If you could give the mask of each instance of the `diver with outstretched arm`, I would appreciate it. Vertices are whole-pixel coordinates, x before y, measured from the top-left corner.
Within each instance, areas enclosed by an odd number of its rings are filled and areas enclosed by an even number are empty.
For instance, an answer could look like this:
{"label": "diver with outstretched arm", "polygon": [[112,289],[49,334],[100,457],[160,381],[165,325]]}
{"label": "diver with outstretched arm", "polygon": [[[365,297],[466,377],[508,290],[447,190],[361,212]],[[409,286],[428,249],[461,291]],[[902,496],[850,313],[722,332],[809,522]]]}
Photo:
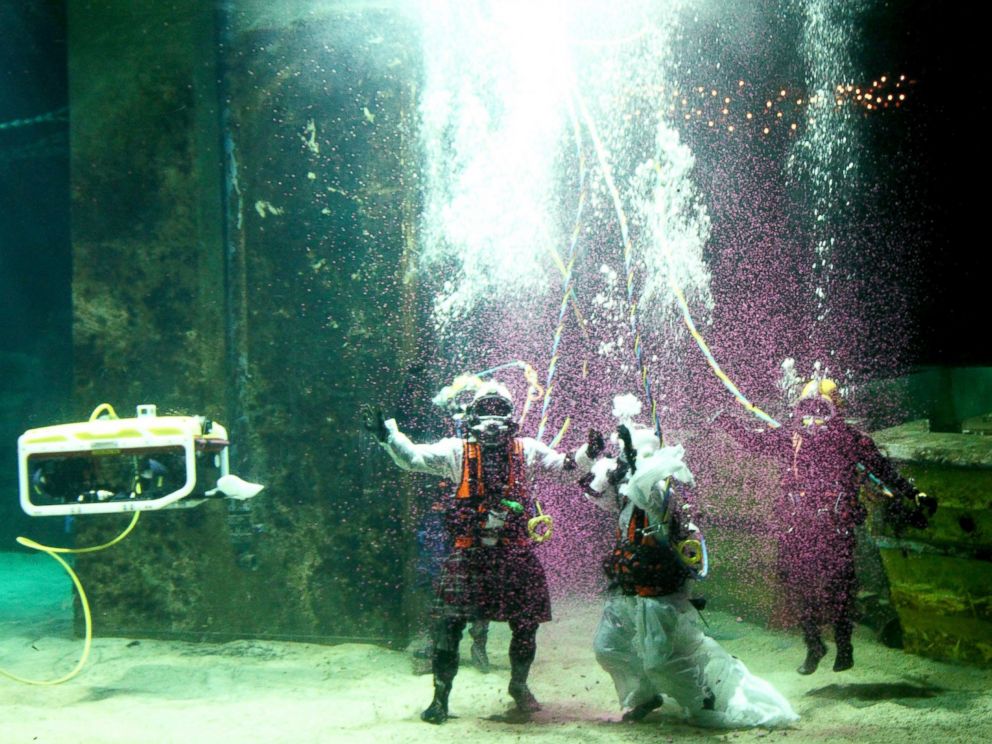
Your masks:
{"label": "diver with outstretched arm", "polygon": [[852,641],[858,583],[855,568],[856,527],[864,522],[867,512],[859,497],[866,477],[885,498],[884,518],[898,530],[908,528],[925,529],[938,504],[901,475],[867,435],[845,421],[839,411],[844,402],[836,382],[827,378],[810,380],[803,389],[787,423],[776,428],[750,429],[740,420],[721,414],[716,424],[746,450],[774,458],[780,466],[780,488],[774,508],[778,537],[777,572],[788,602],[799,619],[807,654],[797,671],[804,675],[813,674],[828,651],[820,633],[822,625],[833,625],[836,653],[833,670],[838,673],[854,666]]}
{"label": "diver with outstretched arm", "polygon": [[562,454],[533,438],[516,436],[518,427],[513,418],[513,400],[508,388],[492,380],[481,385],[467,409],[467,438],[448,437],[429,444],[416,444],[400,431],[394,419],[385,420],[381,411],[365,405],[362,410],[365,425],[401,469],[443,476],[459,484],[446,517],[454,548],[442,567],[437,593],[432,666],[435,696],[420,718],[435,725],[447,721],[449,695],[459,665],[458,646],[467,623],[476,619],[507,621],[512,632],[509,653],[511,676],[508,691],[519,711],[526,714],[541,709],[526,681],[536,652],[536,635],[539,624],[551,620],[550,599],[544,571],[535,554],[528,531],[528,517],[535,512],[529,481],[537,470],[576,479],[588,472],[604,445],[602,435],[590,430],[589,441],[572,454]]}

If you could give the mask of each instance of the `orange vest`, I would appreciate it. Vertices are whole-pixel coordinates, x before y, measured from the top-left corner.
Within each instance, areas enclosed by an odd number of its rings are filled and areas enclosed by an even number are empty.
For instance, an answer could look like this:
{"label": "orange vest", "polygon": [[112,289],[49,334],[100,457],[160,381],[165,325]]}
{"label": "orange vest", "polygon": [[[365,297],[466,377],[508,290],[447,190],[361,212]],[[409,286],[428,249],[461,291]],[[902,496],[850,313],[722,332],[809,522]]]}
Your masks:
{"label": "orange vest", "polygon": [[520,440],[514,439],[509,455],[508,479],[504,490],[500,493],[489,493],[484,482],[481,446],[476,442],[465,442],[463,450],[463,470],[461,482],[455,494],[456,508],[471,508],[476,516],[471,525],[462,525],[461,531],[470,533],[455,535],[455,548],[471,547],[478,544],[478,532],[486,523],[490,510],[498,506],[501,498],[508,498],[516,501],[524,507],[524,513],[519,515],[509,512],[499,544],[526,544],[526,514],[529,507],[525,485],[523,446]]}
{"label": "orange vest", "polygon": [[661,545],[653,535],[643,535],[649,524],[647,513],[642,509],[635,507],[628,522],[626,536],[618,527],[616,544],[604,567],[610,579],[618,585],[625,594],[646,597],[667,595],[681,589],[689,575],[673,550],[667,543]]}

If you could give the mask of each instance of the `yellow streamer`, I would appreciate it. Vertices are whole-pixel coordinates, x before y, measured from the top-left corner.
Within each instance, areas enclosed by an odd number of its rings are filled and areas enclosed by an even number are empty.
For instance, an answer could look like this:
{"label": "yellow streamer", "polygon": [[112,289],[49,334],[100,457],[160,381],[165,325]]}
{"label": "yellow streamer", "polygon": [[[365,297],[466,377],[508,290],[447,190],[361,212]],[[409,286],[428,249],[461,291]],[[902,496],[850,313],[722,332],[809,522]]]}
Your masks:
{"label": "yellow streamer", "polygon": [[549,444],[550,448],[556,448],[563,438],[570,425],[570,416],[566,416],[564,423],[559,431]]}

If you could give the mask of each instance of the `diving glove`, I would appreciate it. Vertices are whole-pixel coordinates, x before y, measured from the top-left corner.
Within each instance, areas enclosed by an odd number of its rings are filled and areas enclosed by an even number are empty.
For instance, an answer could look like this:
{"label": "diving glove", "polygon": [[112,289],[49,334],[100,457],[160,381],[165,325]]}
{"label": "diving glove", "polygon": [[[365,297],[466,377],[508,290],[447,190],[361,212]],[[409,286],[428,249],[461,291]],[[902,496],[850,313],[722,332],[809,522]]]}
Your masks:
{"label": "diving glove", "polygon": [[361,412],[364,428],[375,436],[379,442],[385,442],[388,438],[389,433],[385,425],[385,421],[382,408],[378,406],[374,408],[368,404],[361,405]]}
{"label": "diving glove", "polygon": [[594,429],[589,429],[587,443],[586,455],[591,459],[595,459],[602,453],[605,448],[605,441],[602,433]]}
{"label": "diving glove", "polygon": [[630,469],[626,462],[622,460],[618,460],[615,467],[607,473],[607,479],[610,485],[616,488],[623,482]]}

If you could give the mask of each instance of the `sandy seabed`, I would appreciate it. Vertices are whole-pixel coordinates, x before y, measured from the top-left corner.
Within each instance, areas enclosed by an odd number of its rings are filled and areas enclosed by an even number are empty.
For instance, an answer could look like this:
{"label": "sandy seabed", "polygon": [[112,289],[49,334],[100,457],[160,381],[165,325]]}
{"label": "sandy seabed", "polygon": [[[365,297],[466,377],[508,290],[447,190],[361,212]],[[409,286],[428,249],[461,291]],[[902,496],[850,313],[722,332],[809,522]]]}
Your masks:
{"label": "sandy seabed", "polygon": [[[419,721],[419,714],[431,698],[431,677],[413,675],[411,655],[361,643],[332,646],[250,640],[215,644],[96,638],[88,665],[77,678],[56,687],[33,687],[0,678],[0,742],[6,744],[194,744],[218,742],[300,744],[312,742],[667,742],[722,741],[967,743],[992,741],[992,671],[935,662],[881,646],[859,628],[855,669],[838,674],[831,671],[833,649],[816,674],[804,678],[794,671],[804,652],[798,636],[760,628],[719,612],[706,612],[712,635],[786,695],[802,718],[794,727],[783,730],[716,731],[694,728],[681,722],[677,705],[670,701],[639,724],[622,724],[612,683],[594,660],[590,644],[600,611],[597,601],[557,602],[554,621],[542,627],[530,686],[545,708],[525,724],[496,721],[509,710],[506,625],[492,624],[489,648],[494,669],[485,675],[465,663],[456,679],[450,705],[454,718],[439,728]],[[81,640],[47,634],[43,623],[27,628],[21,623],[4,622],[0,628],[0,666],[23,676],[50,679],[71,669],[82,648]]]}

